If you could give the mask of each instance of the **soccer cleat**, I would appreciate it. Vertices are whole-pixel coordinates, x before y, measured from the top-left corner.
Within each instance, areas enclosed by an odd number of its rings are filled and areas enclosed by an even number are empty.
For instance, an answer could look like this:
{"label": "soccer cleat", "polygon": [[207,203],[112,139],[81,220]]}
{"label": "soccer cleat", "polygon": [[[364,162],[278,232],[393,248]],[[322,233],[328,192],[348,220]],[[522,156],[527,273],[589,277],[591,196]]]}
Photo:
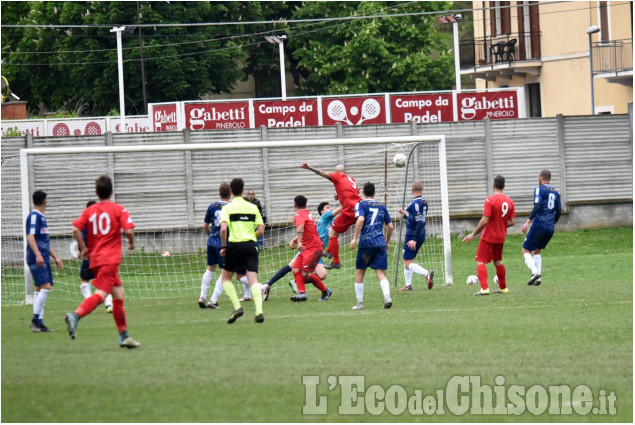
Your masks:
{"label": "soccer cleat", "polygon": [[267,301],[268,300],[271,288],[269,285],[264,285],[263,290],[262,288],[263,301]]}
{"label": "soccer cleat", "polygon": [[386,309],[390,309],[392,305],[392,301],[389,297],[387,300],[385,300],[383,308]]}
{"label": "soccer cleat", "polygon": [[336,263],[332,262],[332,263],[324,267],[328,270],[333,269],[339,269],[341,268],[341,264],[340,263]]}
{"label": "soccer cleat", "polygon": [[296,295],[295,295],[290,298],[290,300],[294,302],[298,302],[307,301],[308,299],[306,293],[300,293]]}
{"label": "soccer cleat", "polygon": [[474,294],[474,296],[489,295],[490,295],[490,293],[489,289],[483,290],[481,289],[480,291]]}
{"label": "soccer cleat", "polygon": [[198,301],[198,303],[199,307],[203,309],[207,308],[207,306],[203,297],[200,297]]}
{"label": "soccer cleat", "polygon": [[535,286],[540,286],[542,282],[541,281],[541,277],[539,277],[539,278],[535,280],[534,285]]}
{"label": "soccer cleat", "polygon": [[68,333],[71,338],[71,339],[75,339],[76,330],[78,322],[78,319],[75,313],[67,313],[65,316],[65,321],[67,325],[67,329]]}
{"label": "soccer cleat", "polygon": [[493,294],[506,294],[510,291],[509,290],[508,288],[503,288],[505,289],[499,289],[493,292]]}
{"label": "soccer cleat", "polygon": [[207,305],[207,308],[218,309],[219,309],[219,305],[218,302],[212,302],[211,299]]}
{"label": "soccer cleat", "polygon": [[356,306],[352,307],[353,310],[363,310],[364,308],[363,302],[358,302]]}
{"label": "soccer cleat", "polygon": [[140,343],[136,341],[130,337],[126,337],[125,339],[120,336],[119,345],[121,346],[119,347],[131,349],[136,348],[140,346]]}
{"label": "soccer cleat", "polygon": [[331,290],[327,288],[326,291],[322,292],[322,297],[317,301],[325,301],[329,299],[332,294],[332,292]]}
{"label": "soccer cleat", "polygon": [[329,259],[333,258],[333,257],[332,253],[325,251],[323,251],[322,256],[322,257],[329,258]]}
{"label": "soccer cleat", "polygon": [[38,321],[34,319],[30,322],[30,327],[32,331],[38,333],[42,331]]}
{"label": "soccer cleat", "polygon": [[107,305],[109,306],[105,306],[105,311],[108,313],[112,313],[113,311],[113,306],[111,305]]}
{"label": "soccer cleat", "polygon": [[429,276],[427,278],[427,283],[428,289],[432,289],[433,285],[433,283],[434,271],[430,270],[429,272]]}
{"label": "soccer cleat", "polygon": [[54,330],[50,329],[43,324],[40,324],[39,327],[41,332],[45,333],[54,332],[52,331]]}
{"label": "soccer cleat", "polygon": [[239,299],[240,302],[248,302],[253,301],[253,299],[248,297],[244,297]]}
{"label": "soccer cleat", "polygon": [[535,285],[535,282],[541,279],[541,274],[539,273],[535,273],[537,274],[532,275],[531,279],[528,281],[527,285],[531,286]]}
{"label": "soccer cleat", "polygon": [[405,285],[405,286],[399,289],[399,291],[412,291],[413,289],[411,285]]}
{"label": "soccer cleat", "polygon": [[263,314],[261,313],[254,317],[254,322],[257,323],[263,323],[265,319]]}
{"label": "soccer cleat", "polygon": [[230,324],[233,323],[240,317],[244,314],[243,308],[241,307],[238,309],[233,311],[230,317],[226,322]]}
{"label": "soccer cleat", "polygon": [[289,283],[289,285],[294,293],[298,293],[297,286],[295,280],[290,280]]}

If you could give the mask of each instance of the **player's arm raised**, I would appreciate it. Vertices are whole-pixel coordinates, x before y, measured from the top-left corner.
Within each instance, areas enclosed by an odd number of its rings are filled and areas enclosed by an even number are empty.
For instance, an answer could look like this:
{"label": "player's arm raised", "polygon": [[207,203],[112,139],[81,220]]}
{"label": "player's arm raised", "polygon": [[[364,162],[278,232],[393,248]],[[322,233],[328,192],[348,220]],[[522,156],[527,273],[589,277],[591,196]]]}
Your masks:
{"label": "player's arm raised", "polygon": [[307,169],[329,180],[331,180],[329,174],[319,169],[312,167],[308,164],[309,163],[304,162],[300,164],[301,169],[302,168]]}

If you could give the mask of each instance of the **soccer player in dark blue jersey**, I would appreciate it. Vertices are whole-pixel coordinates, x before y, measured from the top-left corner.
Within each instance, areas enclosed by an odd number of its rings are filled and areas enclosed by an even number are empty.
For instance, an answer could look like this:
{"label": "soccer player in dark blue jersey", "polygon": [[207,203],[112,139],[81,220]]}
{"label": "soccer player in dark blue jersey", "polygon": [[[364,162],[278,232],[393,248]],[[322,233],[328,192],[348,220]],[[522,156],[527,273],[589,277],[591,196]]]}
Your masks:
{"label": "soccer player in dark blue jersey", "polygon": [[[360,310],[364,308],[363,299],[365,270],[369,267],[375,270],[384,298],[384,308],[388,309],[393,305],[390,296],[389,283],[386,276],[388,247],[393,231],[393,225],[386,207],[381,202],[374,200],[375,188],[373,183],[367,182],[362,189],[365,199],[361,200],[355,207],[356,222],[354,236],[349,246],[352,251],[359,240],[356,264],[356,271],[355,290],[358,304],[352,310]],[[385,239],[383,232],[384,223],[387,227],[387,233]]]}
{"label": "soccer player in dark blue jersey", "polygon": [[561,213],[561,205],[560,196],[554,186],[550,185],[551,173],[549,170],[542,170],[538,176],[539,185],[534,191],[534,207],[529,217],[522,227],[522,232],[527,234],[522,247],[522,251],[525,262],[532,274],[532,275],[527,285],[533,286],[537,286],[541,284],[541,269],[542,263],[541,250],[545,248],[552,237],[555,229],[555,224],[559,220]]}
{"label": "soccer player in dark blue jersey", "polygon": [[27,252],[26,259],[33,278],[35,289],[33,300],[33,316],[30,326],[33,332],[50,332],[52,331],[43,324],[43,317],[44,308],[48,296],[52,290],[53,280],[50,262],[50,258],[53,258],[58,269],[62,269],[63,265],[60,259],[50,246],[50,240],[48,226],[44,214],[47,204],[47,194],[42,191],[35,191],[32,196],[34,206],[34,210],[27,216],[26,223],[27,245]]}
{"label": "soccer player in dark blue jersey", "polygon": [[[222,207],[230,201],[230,185],[223,181],[219,187],[219,194],[220,200],[210,204],[205,215],[203,227],[205,232],[208,236],[207,247],[207,269],[202,278],[200,295],[198,303],[201,308],[218,308],[218,304],[211,301],[207,305],[205,300],[217,266],[223,267],[223,258],[220,254],[221,247],[220,234],[220,220]],[[222,281],[219,285],[220,279],[220,275],[216,286],[222,287]]]}
{"label": "soccer player in dark blue jersey", "polygon": [[412,274],[415,273],[426,277],[428,289],[432,289],[433,285],[433,281],[434,271],[429,271],[415,263],[414,260],[419,250],[425,241],[426,235],[426,218],[428,211],[428,205],[426,201],[422,196],[423,192],[423,184],[419,181],[414,181],[411,189],[413,197],[412,201],[405,211],[402,209],[397,210],[406,220],[406,232],[403,251],[405,286],[399,291],[407,291],[412,290]]}

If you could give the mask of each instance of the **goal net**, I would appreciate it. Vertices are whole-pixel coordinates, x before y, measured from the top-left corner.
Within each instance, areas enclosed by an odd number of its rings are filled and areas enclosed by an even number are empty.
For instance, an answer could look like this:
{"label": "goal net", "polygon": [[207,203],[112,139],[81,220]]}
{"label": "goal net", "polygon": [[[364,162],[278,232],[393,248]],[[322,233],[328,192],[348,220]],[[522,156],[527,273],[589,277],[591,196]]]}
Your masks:
{"label": "goal net", "polygon": [[[396,227],[390,246],[388,274],[391,285],[403,284],[403,266],[401,256],[405,224],[396,210],[407,207],[411,199],[410,187],[414,179],[422,181],[429,208],[426,227],[428,237],[415,262],[435,272],[435,285],[452,284],[444,136],[425,136],[248,142],[161,144],[162,139],[148,136],[147,145],[99,146],[21,149],[19,156],[3,157],[2,169],[2,305],[28,303],[33,286],[25,262],[24,219],[32,208],[31,193],[41,189],[48,194],[46,214],[52,247],[63,260],[64,269],[54,271],[54,294],[57,299],[81,300],[79,269],[82,264],[73,245],[71,222],[80,215],[87,202],[95,199],[94,181],[99,175],[108,174],[114,181],[114,200],[127,208],[136,225],[135,251],[124,249],[120,273],[128,298],[189,297],[197,301],[206,264],[206,236],[202,228],[207,206],[219,199],[219,184],[240,176],[245,182],[245,193],[252,189],[262,205],[266,223],[264,246],[260,251],[259,281],[264,284],[281,268],[289,263],[296,253],[287,246],[295,234],[293,200],[300,193],[308,198],[307,209],[318,219],[317,205],[326,200],[336,208],[335,191],[332,182],[298,166],[302,161],[329,173],[341,163],[360,188],[368,181],[376,185],[376,199],[385,203]],[[340,237],[341,268],[330,270],[324,284],[334,290],[353,287],[356,250],[349,250],[352,228]],[[289,274],[272,286],[271,297],[291,295],[288,281],[294,277]],[[392,158],[398,153],[411,154],[407,167],[396,168]],[[415,287],[424,287],[425,278],[415,275],[412,280]],[[216,270],[208,298],[221,271]],[[308,288],[309,299],[315,299],[319,294]],[[376,285],[376,279],[369,278],[367,284]],[[238,292],[242,294],[243,287],[236,282]]]}

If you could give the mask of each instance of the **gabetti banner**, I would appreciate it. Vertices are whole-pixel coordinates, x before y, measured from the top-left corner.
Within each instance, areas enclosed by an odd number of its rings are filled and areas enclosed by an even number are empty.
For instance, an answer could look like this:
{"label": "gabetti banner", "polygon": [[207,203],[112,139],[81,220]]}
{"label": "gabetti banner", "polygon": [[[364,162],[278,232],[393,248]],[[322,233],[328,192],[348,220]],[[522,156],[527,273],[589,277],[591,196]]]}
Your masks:
{"label": "gabetti banner", "polygon": [[271,101],[253,101],[255,127],[265,126],[268,127],[291,127],[314,126],[319,125],[318,110],[318,106],[317,99],[305,99],[301,100]]}
{"label": "gabetti banner", "polygon": [[178,131],[178,123],[179,111],[178,104],[159,104],[151,106],[150,110],[152,118],[152,127],[154,132],[167,131]]}
{"label": "gabetti banner", "polygon": [[191,130],[225,130],[251,128],[249,116],[249,102],[245,101],[240,102],[208,103],[184,103],[185,123],[185,127]]}
{"label": "gabetti banner", "polygon": [[458,121],[470,121],[481,120],[485,118],[496,119],[500,119],[519,118],[519,101],[516,91],[503,91],[499,92],[477,93],[457,93]]}
{"label": "gabetti banner", "polygon": [[322,99],[322,115],[323,125],[334,125],[339,122],[345,125],[376,124],[382,124],[387,122],[387,117],[385,109],[385,96],[375,96],[373,97],[346,97]]}
{"label": "gabetti banner", "polygon": [[394,95],[390,95],[391,119],[391,123],[405,123],[413,121],[420,123],[449,122],[454,120],[452,94],[446,93],[444,94],[436,94]]}

